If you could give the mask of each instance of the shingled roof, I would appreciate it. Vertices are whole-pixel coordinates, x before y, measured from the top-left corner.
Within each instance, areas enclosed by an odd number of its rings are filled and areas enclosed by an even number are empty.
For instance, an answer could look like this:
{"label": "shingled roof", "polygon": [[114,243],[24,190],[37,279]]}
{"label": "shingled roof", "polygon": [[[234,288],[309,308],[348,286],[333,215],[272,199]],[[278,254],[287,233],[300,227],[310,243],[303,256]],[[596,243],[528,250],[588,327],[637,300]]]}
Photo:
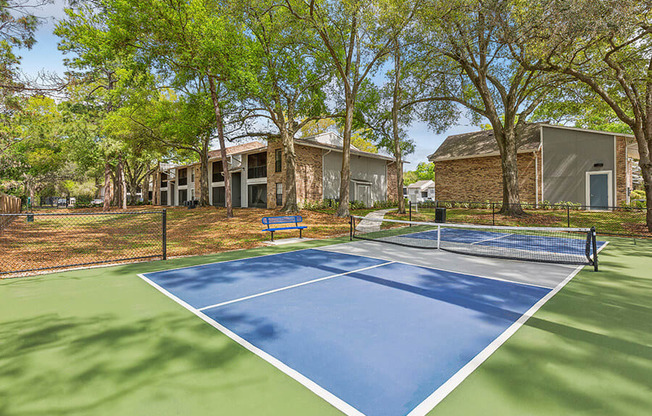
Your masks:
{"label": "shingled roof", "polygon": [[[435,152],[427,157],[431,162],[487,156],[498,155],[499,151],[497,143],[493,135],[493,130],[480,131],[449,136],[445,140]],[[518,135],[520,141],[517,152],[523,153],[536,151],[539,147],[541,142],[540,133],[540,128],[543,123],[528,123]]]}
{"label": "shingled roof", "polygon": [[[257,150],[261,150],[266,149],[266,145],[257,141],[252,141],[254,142],[250,142],[238,145],[227,147],[226,150],[227,155],[237,154]],[[208,151],[209,159],[220,158],[221,154],[221,150],[219,149]]]}

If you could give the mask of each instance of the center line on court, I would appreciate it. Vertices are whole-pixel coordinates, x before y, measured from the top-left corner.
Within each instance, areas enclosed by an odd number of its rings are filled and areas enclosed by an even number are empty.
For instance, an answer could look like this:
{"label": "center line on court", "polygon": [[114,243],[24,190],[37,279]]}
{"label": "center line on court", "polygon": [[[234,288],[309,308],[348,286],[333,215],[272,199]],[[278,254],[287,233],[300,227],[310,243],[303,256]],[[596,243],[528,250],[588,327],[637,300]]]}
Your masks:
{"label": "center line on court", "polygon": [[372,266],[341,273],[319,278],[304,282],[280,288],[263,292],[256,294],[236,299],[215,304],[203,307],[198,309],[200,311],[206,311],[204,310],[215,308],[258,297],[279,292],[298,287],[342,276],[364,271],[391,264],[397,261],[389,261],[384,263]]}

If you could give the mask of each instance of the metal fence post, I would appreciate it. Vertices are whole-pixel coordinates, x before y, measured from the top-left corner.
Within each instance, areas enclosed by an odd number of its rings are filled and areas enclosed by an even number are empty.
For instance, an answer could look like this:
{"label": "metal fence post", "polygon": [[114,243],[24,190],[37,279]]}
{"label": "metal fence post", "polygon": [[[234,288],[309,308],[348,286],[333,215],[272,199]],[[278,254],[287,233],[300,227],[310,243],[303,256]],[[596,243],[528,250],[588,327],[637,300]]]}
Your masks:
{"label": "metal fence post", "polygon": [[492,225],[495,226],[495,203],[493,202],[491,203],[492,213]]}
{"label": "metal fence post", "polygon": [[570,228],[570,205],[567,204],[567,227]]}
{"label": "metal fence post", "polygon": [[167,260],[167,234],[166,230],[167,226],[167,220],[166,209],[163,209],[162,214],[162,256],[163,260]]}
{"label": "metal fence post", "polygon": [[[412,202],[410,199],[409,204],[409,221],[412,221]],[[411,227],[411,223],[409,226]]]}

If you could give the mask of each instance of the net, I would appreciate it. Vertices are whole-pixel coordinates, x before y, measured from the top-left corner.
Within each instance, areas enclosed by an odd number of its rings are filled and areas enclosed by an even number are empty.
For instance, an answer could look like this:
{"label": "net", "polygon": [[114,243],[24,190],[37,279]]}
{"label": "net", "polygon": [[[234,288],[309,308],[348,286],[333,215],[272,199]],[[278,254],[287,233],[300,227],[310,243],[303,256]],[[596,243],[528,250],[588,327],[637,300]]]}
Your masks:
{"label": "net", "polygon": [[595,230],[586,228],[511,227],[456,224],[444,224],[425,222],[366,218],[351,216],[351,239],[359,239],[376,241],[424,249],[439,249],[457,253],[500,258],[566,264],[587,264],[597,266],[597,244]]}

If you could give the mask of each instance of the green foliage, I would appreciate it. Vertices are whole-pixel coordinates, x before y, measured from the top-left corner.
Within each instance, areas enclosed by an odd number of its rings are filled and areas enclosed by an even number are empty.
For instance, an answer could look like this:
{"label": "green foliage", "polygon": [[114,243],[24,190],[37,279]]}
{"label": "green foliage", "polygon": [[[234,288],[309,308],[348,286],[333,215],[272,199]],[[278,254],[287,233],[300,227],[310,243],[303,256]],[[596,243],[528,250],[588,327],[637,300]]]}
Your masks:
{"label": "green foliage", "polygon": [[633,199],[641,199],[645,200],[646,198],[646,192],[643,190],[633,190],[630,195],[630,198]]}
{"label": "green foliage", "polygon": [[404,172],[404,186],[414,183],[420,180],[435,180],[434,163],[430,162],[420,162],[417,166],[416,170]]}

